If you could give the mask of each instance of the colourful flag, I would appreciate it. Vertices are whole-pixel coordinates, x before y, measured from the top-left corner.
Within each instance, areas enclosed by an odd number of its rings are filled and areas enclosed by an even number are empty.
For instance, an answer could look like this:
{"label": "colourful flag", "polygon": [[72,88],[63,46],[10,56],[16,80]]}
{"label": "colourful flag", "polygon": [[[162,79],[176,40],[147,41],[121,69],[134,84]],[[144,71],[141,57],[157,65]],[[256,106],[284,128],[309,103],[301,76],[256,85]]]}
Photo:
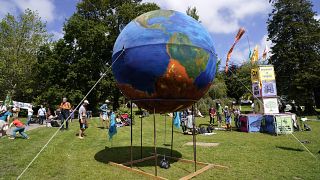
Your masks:
{"label": "colourful flag", "polygon": [[251,57],[251,64],[253,64],[258,61],[259,57],[258,52],[258,45],[256,45],[254,49],[253,53]]}
{"label": "colourful flag", "polygon": [[266,45],[262,56],[265,61],[267,57],[267,54],[269,50],[268,46]]}
{"label": "colourful flag", "polygon": [[9,106],[13,106],[13,102],[9,93],[8,93],[4,102],[4,106],[9,107]]}
{"label": "colourful flag", "polygon": [[245,29],[244,28],[240,28],[235,38],[235,40],[232,46],[228,52],[226,62],[225,72],[227,73],[228,71],[228,62],[231,58],[231,55],[233,50],[235,46],[241,38],[244,33],[245,33]]}
{"label": "colourful flag", "polygon": [[109,135],[109,140],[111,140],[113,136],[117,133],[116,124],[115,118],[115,114],[116,113],[112,112],[110,118],[110,125],[108,133]]}
{"label": "colourful flag", "polygon": [[174,117],[173,115],[174,119],[174,122],[173,122],[176,128],[180,128],[180,121],[181,113],[179,112],[174,112]]}

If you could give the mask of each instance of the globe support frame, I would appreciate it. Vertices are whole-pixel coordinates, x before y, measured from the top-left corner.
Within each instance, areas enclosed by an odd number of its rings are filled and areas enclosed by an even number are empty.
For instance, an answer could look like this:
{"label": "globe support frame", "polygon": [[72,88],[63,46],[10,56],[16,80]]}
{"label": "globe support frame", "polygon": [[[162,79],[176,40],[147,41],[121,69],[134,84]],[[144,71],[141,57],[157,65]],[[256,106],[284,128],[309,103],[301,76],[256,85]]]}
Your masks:
{"label": "globe support frame", "polygon": [[[158,154],[157,155],[156,134],[156,124],[155,119],[156,109],[154,106],[153,111],[154,134],[154,153],[151,153],[151,156],[146,157],[142,159],[142,116],[141,119],[140,140],[141,140],[140,144],[141,152],[141,158],[136,160],[133,160],[133,134],[132,123],[133,125],[132,106],[133,102],[140,101],[149,101],[146,99],[142,99],[144,100],[139,99],[141,100],[130,100],[130,112],[131,112],[130,116],[131,120],[130,131],[130,141],[131,139],[130,148],[130,161],[125,163],[121,163],[121,164],[113,162],[110,161],[109,164],[115,166],[134,172],[157,179],[167,179],[158,175],[157,166],[157,162],[158,156],[160,157],[164,155]],[[190,179],[212,168],[218,168],[229,169],[227,168],[229,167],[220,165],[208,163],[200,162],[197,161],[196,154],[196,135],[195,122],[194,105],[196,101],[195,100],[192,106],[192,126],[193,150],[194,156],[193,160],[191,160],[180,158],[174,157],[172,156],[173,144],[173,125],[174,123],[172,119],[171,141],[171,145],[170,156],[166,156],[166,159],[167,158],[186,163],[193,163],[194,165],[194,172],[188,175],[181,178],[179,179],[181,180],[185,180]],[[154,165],[155,170],[154,175],[150,173],[149,173],[136,169],[133,168],[133,164],[136,163],[142,162],[150,159],[154,159],[155,161],[155,167]],[[204,165],[204,167],[198,170],[197,169],[197,165]],[[178,99],[178,101],[185,101],[185,99]],[[130,164],[130,167],[126,166]]]}

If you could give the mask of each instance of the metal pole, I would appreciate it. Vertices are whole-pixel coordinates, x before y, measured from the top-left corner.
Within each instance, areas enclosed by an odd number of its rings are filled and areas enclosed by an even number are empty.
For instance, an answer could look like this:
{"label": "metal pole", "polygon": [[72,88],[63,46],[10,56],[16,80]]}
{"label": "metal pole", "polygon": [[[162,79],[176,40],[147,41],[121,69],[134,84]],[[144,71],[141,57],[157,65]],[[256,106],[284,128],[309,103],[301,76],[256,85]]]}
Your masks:
{"label": "metal pole", "polygon": [[155,176],[157,176],[157,154],[156,139],[156,128],[155,113],[155,107],[154,109],[153,115],[154,123],[154,146],[155,160]]}
{"label": "metal pole", "polygon": [[140,130],[141,130],[140,134],[141,132],[140,137],[141,135],[140,139],[141,139],[140,149],[141,153],[140,151],[141,155],[141,160],[142,158],[142,153],[143,155],[142,150],[142,114],[141,116],[141,127]]}
{"label": "metal pole", "polygon": [[130,115],[131,121],[130,125],[131,135],[131,145],[130,152],[131,150],[130,155],[131,161],[130,164],[132,169],[133,165],[133,131],[132,126],[133,122],[132,115],[132,101],[130,101],[131,114]]}
{"label": "metal pole", "polygon": [[196,164],[196,144],[195,129],[195,117],[194,108],[194,104],[192,107],[192,118],[193,130],[193,134],[192,132],[193,136],[193,145],[194,157],[194,161],[195,173],[197,169]]}
{"label": "metal pole", "polygon": [[173,146],[173,130],[174,118],[172,118],[172,124],[171,137],[171,148],[170,155],[172,158]]}

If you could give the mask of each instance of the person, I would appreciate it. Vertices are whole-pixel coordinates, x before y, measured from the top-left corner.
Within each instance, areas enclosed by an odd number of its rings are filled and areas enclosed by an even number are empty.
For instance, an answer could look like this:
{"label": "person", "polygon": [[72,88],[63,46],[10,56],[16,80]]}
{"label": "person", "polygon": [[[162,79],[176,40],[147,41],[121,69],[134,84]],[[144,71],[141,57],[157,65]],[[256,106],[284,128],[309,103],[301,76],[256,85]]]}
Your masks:
{"label": "person", "polygon": [[235,124],[237,128],[240,128],[240,119],[239,121],[240,116],[240,112],[239,108],[235,108],[234,113],[234,118]]}
{"label": "person", "polygon": [[34,112],[32,108],[32,105],[30,105],[27,110],[27,116],[28,116],[26,125],[29,126],[32,118],[33,112]]}
{"label": "person", "polygon": [[41,105],[38,111],[39,123],[39,124],[43,125],[43,122],[46,118],[46,110],[43,105]]}
{"label": "person", "polygon": [[64,130],[64,123],[65,121],[66,127],[65,129],[68,130],[68,118],[70,114],[68,113],[70,113],[71,105],[68,101],[67,103],[67,98],[65,97],[64,96],[63,101],[60,105],[61,115],[61,122],[62,126],[60,130]]}
{"label": "person", "polygon": [[15,139],[16,137],[16,133],[19,132],[24,139],[29,139],[28,135],[24,132],[25,130],[25,126],[18,118],[14,118],[13,122],[11,123],[9,127],[12,127],[10,126],[15,125],[15,127],[12,131],[12,133],[11,137],[8,138],[10,139]]}
{"label": "person", "polygon": [[72,122],[74,118],[74,106],[72,106],[70,110],[71,117],[70,118],[71,123]]}
{"label": "person", "polygon": [[6,134],[7,129],[8,131],[8,124],[10,123],[10,119],[12,116],[13,115],[12,112],[14,112],[18,109],[14,108],[11,108],[13,109],[9,109],[9,111],[6,111],[0,118],[0,134],[1,132],[2,136],[5,136]]}
{"label": "person", "polygon": [[251,104],[252,112],[255,113],[255,104],[253,103]]}
{"label": "person", "polygon": [[106,100],[104,104],[101,104],[103,105],[99,108],[101,112],[101,118],[100,116],[101,122],[101,124],[104,129],[105,127],[106,125],[106,128],[109,128],[110,120],[109,122],[108,111],[107,103],[111,102],[108,100]]}
{"label": "person", "polygon": [[227,128],[227,130],[231,130],[232,126],[231,125],[231,113],[229,109],[228,110],[228,106],[225,106],[224,112],[225,116],[225,121]]}
{"label": "person", "polygon": [[79,120],[80,128],[79,135],[79,139],[84,139],[84,132],[88,127],[87,119],[86,108],[89,103],[87,100],[84,100],[83,104],[80,106],[79,111]]}
{"label": "person", "polygon": [[216,116],[216,109],[213,107],[212,106],[209,110],[210,119],[210,123],[209,121],[210,125],[212,125],[214,124],[214,116]]}
{"label": "person", "polygon": [[4,104],[3,106],[3,101],[0,101],[0,116],[2,116],[7,110],[6,106]]}
{"label": "person", "polygon": [[217,107],[216,116],[217,114],[218,127],[221,127],[222,123],[222,110],[221,105],[218,101],[218,103],[216,103],[216,109]]}

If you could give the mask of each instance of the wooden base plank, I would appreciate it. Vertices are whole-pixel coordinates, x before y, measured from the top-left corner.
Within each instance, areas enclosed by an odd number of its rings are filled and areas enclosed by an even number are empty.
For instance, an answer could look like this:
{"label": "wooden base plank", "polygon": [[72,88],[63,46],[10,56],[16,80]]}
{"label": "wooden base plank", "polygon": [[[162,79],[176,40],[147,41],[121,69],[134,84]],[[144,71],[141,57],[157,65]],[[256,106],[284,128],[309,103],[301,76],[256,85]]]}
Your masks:
{"label": "wooden base plank", "polygon": [[[154,156],[151,156],[147,157],[140,159],[132,161],[133,164],[141,162],[148,160],[153,159],[156,157]],[[126,166],[126,165],[130,165],[131,163],[132,162],[127,162],[125,163],[121,163]]]}
{"label": "wooden base plank", "polygon": [[154,179],[164,180],[168,180],[167,179],[159,176],[156,176],[152,174],[136,169],[132,168],[129,167],[124,165],[112,162],[109,162],[109,164],[115,166],[125,169],[129,171],[135,172],[141,174],[145,176],[147,176]]}
{"label": "wooden base plank", "polygon": [[188,180],[206,171],[212,168],[213,167],[215,166],[212,164],[208,164],[208,165],[200,169],[195,172],[188,175],[184,177],[180,178],[180,180]]}

